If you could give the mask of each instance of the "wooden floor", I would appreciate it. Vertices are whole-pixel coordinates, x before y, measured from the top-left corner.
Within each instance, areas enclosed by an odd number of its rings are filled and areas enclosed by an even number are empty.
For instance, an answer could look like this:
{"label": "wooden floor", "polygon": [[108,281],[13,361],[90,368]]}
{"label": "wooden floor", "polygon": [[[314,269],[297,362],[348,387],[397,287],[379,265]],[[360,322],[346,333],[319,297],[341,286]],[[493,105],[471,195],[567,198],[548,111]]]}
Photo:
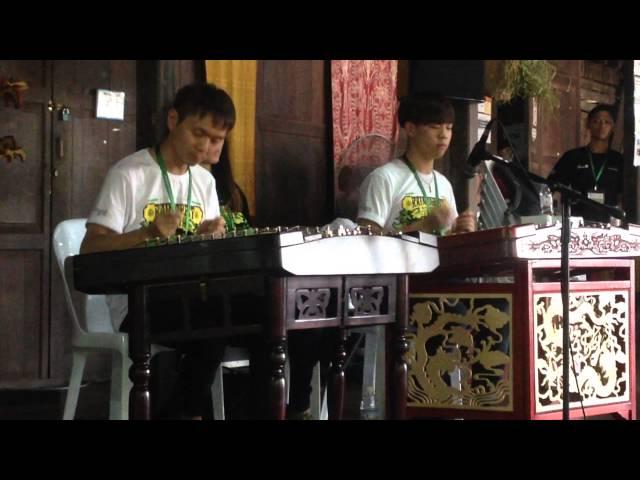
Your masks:
{"label": "wooden floor", "polygon": [[[46,385],[38,389],[18,388],[3,388],[0,384],[0,420],[61,420],[66,394],[66,387]],[[75,419],[86,420],[107,420],[109,415],[109,380],[87,382],[81,390]],[[248,375],[240,371],[225,374],[224,384],[225,392],[225,409],[227,420],[249,420],[248,407]],[[346,381],[345,418],[352,420],[359,419],[362,382],[362,367],[361,358],[356,355],[346,371]],[[590,420],[608,420],[613,418],[610,414],[597,417],[590,417]]]}
{"label": "wooden floor", "polygon": [[[62,420],[66,391],[65,387],[46,386],[38,389],[17,388],[7,389],[0,388],[0,420]],[[76,414],[76,419],[85,420],[107,420],[109,415],[109,391],[110,385],[108,380],[84,383],[80,393]],[[241,371],[226,373],[224,380],[225,396],[225,410],[226,418],[230,420],[244,420],[249,419],[248,406],[248,375]],[[345,406],[345,418],[350,419],[358,419],[361,394],[362,366],[355,361],[346,372],[347,382]]]}

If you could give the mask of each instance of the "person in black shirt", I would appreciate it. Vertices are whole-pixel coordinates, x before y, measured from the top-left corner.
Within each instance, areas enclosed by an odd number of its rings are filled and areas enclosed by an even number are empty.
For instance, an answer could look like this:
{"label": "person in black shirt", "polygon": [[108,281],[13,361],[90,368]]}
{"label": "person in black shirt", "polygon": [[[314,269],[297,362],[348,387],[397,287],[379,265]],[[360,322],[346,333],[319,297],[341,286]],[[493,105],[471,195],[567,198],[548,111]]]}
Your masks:
{"label": "person in black shirt", "polygon": [[[587,127],[590,133],[590,140],[587,146],[570,150],[562,156],[549,175],[548,180],[566,185],[583,193],[584,197],[612,206],[621,206],[623,189],[623,158],[620,153],[611,149],[610,144],[614,126],[613,106],[601,104],[590,111],[587,121]],[[572,205],[572,216],[582,216],[585,221],[609,223],[609,215],[584,204],[577,203]]]}

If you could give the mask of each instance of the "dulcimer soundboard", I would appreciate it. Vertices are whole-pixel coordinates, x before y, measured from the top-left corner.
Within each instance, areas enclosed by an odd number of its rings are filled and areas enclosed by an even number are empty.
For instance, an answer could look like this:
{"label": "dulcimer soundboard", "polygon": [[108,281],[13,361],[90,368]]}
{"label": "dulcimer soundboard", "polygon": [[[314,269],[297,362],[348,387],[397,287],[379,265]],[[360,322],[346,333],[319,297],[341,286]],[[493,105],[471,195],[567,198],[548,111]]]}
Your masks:
{"label": "dulcimer soundboard", "polygon": [[123,250],[84,254],[71,257],[75,289],[91,294],[125,293],[130,285],[161,283],[219,276],[261,272],[288,275],[355,275],[421,273],[430,272],[438,267],[439,261],[436,236],[424,234],[374,234],[370,230],[357,228],[352,230],[341,227],[337,229],[314,227],[276,227],[227,233],[223,235],[197,235],[151,240],[144,246]]}

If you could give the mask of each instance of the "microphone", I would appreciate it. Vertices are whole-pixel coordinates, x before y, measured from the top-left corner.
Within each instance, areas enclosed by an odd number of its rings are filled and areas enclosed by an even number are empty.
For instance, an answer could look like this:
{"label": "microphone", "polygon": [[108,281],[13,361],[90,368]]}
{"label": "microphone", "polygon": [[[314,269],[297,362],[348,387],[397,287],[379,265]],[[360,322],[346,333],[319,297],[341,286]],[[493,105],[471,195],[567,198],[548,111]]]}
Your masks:
{"label": "microphone", "polygon": [[482,188],[476,177],[476,171],[481,162],[489,157],[489,153],[486,149],[486,145],[494,119],[491,119],[486,126],[480,139],[474,146],[463,169],[463,175],[467,180],[466,197],[467,210],[477,217],[482,194],[481,192]]}
{"label": "microphone", "polygon": [[486,126],[480,139],[474,146],[467,160],[467,162],[463,170],[465,177],[469,178],[473,178],[476,173],[476,169],[483,160],[489,159],[490,155],[486,149],[486,145],[491,127],[495,119],[491,119]]}

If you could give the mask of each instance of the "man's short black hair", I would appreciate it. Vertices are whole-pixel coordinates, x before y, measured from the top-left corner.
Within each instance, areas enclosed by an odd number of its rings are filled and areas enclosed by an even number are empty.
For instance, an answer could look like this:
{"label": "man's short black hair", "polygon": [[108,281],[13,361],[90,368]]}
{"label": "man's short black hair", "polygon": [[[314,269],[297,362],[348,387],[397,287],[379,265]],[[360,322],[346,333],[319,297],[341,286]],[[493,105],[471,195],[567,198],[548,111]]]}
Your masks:
{"label": "man's short black hair", "polygon": [[191,115],[195,115],[201,118],[208,115],[212,116],[216,125],[231,130],[235,124],[236,116],[235,108],[232,100],[228,94],[223,90],[210,83],[195,83],[182,87],[176,94],[172,107],[178,112],[178,121],[180,122]]}
{"label": "man's short black hair", "polygon": [[455,113],[452,104],[445,96],[438,93],[426,92],[417,92],[409,95],[400,99],[400,103],[398,111],[398,119],[401,127],[404,127],[406,122],[411,122],[417,125],[422,125],[431,123],[440,124],[453,124],[455,120]]}
{"label": "man's short black hair", "polygon": [[613,121],[614,120],[615,121],[614,107],[612,105],[604,104],[599,104],[591,110],[588,114],[587,121],[589,122],[598,112],[605,111],[609,113]]}

